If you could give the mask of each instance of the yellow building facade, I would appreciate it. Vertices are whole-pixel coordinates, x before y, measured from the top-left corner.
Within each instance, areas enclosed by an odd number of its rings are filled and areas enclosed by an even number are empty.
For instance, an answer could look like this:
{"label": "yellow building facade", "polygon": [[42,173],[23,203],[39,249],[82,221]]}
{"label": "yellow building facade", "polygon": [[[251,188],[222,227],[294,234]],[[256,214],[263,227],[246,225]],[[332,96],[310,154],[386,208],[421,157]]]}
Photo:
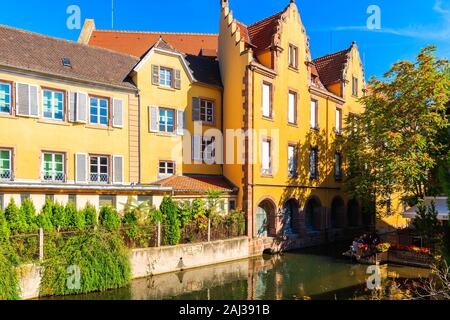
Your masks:
{"label": "yellow building facade", "polygon": [[343,50],[315,59],[311,57],[309,39],[294,0],[283,11],[248,26],[236,19],[227,0],[221,0],[220,34],[167,33],[96,30],[94,20],[87,20],[77,43],[56,39],[2,26],[16,43],[28,43],[31,58],[24,54],[0,57],[0,143],[1,161],[0,202],[3,208],[12,198],[19,204],[25,197],[31,197],[39,210],[48,195],[62,203],[75,199],[79,209],[88,203],[96,205],[114,204],[120,211],[129,196],[158,205],[165,194],[181,200],[190,200],[204,196],[208,190],[222,191],[225,211],[241,208],[247,215],[248,237],[253,238],[313,239],[373,227],[375,218],[363,215],[358,201],[347,196],[343,190],[346,155],[342,152],[340,135],[349,115],[364,111],[358,99],[365,94],[365,75],[356,43]]}

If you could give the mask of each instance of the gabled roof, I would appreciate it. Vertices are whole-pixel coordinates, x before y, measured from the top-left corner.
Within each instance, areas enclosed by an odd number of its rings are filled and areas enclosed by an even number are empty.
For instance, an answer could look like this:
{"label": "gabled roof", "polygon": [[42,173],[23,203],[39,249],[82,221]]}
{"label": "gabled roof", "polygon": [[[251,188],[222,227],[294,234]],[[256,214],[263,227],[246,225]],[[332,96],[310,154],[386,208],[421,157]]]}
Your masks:
{"label": "gabled roof", "polygon": [[351,47],[344,50],[335,53],[329,54],[319,58],[313,60],[313,62],[316,67],[320,77],[322,83],[326,86],[333,84],[339,81],[343,80],[343,73],[346,65],[348,61],[348,55],[353,47]]}
{"label": "gabled roof", "polygon": [[[95,48],[85,45],[65,40],[42,35],[6,26],[0,24],[0,66],[4,66],[66,78],[85,82],[89,82],[130,89],[135,89],[135,86],[129,81],[128,77],[129,73],[138,62],[138,58],[99,48]],[[71,65],[70,67],[64,66],[62,62],[63,58],[69,58]]]}
{"label": "gabled roof", "polygon": [[218,41],[218,34],[184,33],[150,32],[120,31],[110,30],[93,30],[88,45],[110,49],[122,53],[140,57],[144,56],[147,51],[162,37],[178,51],[183,53],[195,55],[200,55],[202,50],[210,55],[215,52],[217,57]]}
{"label": "gabled roof", "polygon": [[286,10],[285,10],[248,26],[247,28],[251,43],[256,49],[256,51],[263,51],[269,49],[272,45],[274,35],[276,34],[279,21],[282,15]]}
{"label": "gabled roof", "polygon": [[137,72],[143,65],[147,63],[148,59],[152,56],[154,52],[171,55],[180,59],[180,61],[192,82],[198,82],[215,86],[222,87],[219,65],[217,61],[210,58],[182,53],[178,51],[162,37],[161,37],[149,51],[145,55],[133,70]]}
{"label": "gabled roof", "polygon": [[225,177],[221,176],[204,175],[198,176],[190,176],[187,175],[183,176],[173,176],[159,181],[154,184],[164,187],[168,187],[172,188],[176,192],[193,193],[197,193],[204,194],[210,190],[219,191],[223,192],[230,193],[237,191],[236,187],[231,184]]}

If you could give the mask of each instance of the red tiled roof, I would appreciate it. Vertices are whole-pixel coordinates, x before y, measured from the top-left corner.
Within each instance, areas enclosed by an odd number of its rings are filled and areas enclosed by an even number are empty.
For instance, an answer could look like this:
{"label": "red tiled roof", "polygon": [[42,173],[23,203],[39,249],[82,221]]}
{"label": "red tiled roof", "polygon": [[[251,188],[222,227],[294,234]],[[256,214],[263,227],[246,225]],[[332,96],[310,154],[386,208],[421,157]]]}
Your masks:
{"label": "red tiled roof", "polygon": [[172,188],[176,192],[206,193],[207,191],[212,190],[226,192],[231,192],[235,191],[235,187],[226,179],[222,176],[174,176],[161,180],[154,184],[160,185],[164,187],[168,187]]}
{"label": "red tiled roof", "polygon": [[342,80],[343,75],[343,71],[347,62],[348,57],[347,56],[351,49],[351,46],[350,48],[331,54],[312,60],[316,67],[322,82],[326,86],[337,82]]}
{"label": "red tiled roof", "polygon": [[218,34],[175,33],[157,32],[142,32],[103,30],[94,30],[89,40],[89,45],[103,48],[107,48],[115,51],[139,57],[144,56],[150,48],[154,46],[157,41],[162,37],[178,51],[183,53],[195,55],[200,55],[202,50],[210,54],[217,51],[218,47]]}
{"label": "red tiled roof", "polygon": [[[123,87],[127,89],[135,89],[135,87],[128,78],[129,73],[140,60],[135,57],[104,49],[92,47],[74,42],[43,35],[2,25],[0,25],[0,65],[18,68],[26,70],[60,76],[75,80],[79,80]],[[64,66],[62,62],[63,58],[70,59],[71,67]]]}
{"label": "red tiled roof", "polygon": [[248,27],[248,31],[251,43],[255,46],[257,51],[262,51],[270,48],[272,44],[273,37],[277,30],[278,21],[281,17],[281,15],[286,11],[284,10],[274,15],[257,22],[249,26]]}
{"label": "red tiled roof", "polygon": [[241,36],[245,43],[250,43],[250,39],[248,29],[246,25],[238,21],[236,21],[237,26],[239,27]]}

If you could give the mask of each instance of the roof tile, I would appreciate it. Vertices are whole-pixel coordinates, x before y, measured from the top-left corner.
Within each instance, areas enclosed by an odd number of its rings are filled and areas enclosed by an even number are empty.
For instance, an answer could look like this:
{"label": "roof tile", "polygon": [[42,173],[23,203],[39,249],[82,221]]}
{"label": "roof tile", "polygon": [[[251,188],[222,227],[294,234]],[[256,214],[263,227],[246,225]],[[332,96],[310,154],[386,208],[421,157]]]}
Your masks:
{"label": "roof tile", "polygon": [[223,176],[208,176],[173,176],[159,181],[154,184],[160,185],[166,187],[171,187],[176,192],[185,192],[200,193],[204,193],[210,190],[220,191],[225,192],[234,192],[236,188]]}
{"label": "roof tile", "polygon": [[316,67],[321,79],[322,83],[326,86],[337,82],[342,80],[343,75],[343,71],[347,62],[348,57],[351,47],[349,48],[335,53],[329,54],[324,56],[313,60],[313,62]]}

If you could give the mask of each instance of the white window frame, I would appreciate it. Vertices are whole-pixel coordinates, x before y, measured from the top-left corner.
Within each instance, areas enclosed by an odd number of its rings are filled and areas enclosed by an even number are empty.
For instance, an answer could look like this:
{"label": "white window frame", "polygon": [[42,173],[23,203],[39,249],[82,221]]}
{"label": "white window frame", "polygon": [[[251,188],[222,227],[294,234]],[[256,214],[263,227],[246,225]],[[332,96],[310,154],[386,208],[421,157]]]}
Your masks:
{"label": "white window frame", "polygon": [[297,176],[298,171],[297,167],[298,161],[298,156],[296,151],[297,149],[298,148],[294,145],[289,144],[288,147],[288,177],[292,178]]}
{"label": "white window frame", "polygon": [[9,110],[8,112],[2,111],[0,111],[0,113],[5,114],[11,114],[12,112],[12,87],[11,83],[5,82],[0,81],[0,84],[3,85],[7,85],[9,89],[9,92],[4,94],[6,99],[6,96],[9,96],[9,104],[10,105],[4,106],[9,108]]}
{"label": "white window frame", "polygon": [[319,114],[318,110],[319,106],[318,105],[318,101],[314,99],[311,99],[310,108],[310,128],[313,129],[319,129],[319,123],[318,118]]}
{"label": "white window frame", "polygon": [[[48,119],[58,121],[64,121],[65,113],[65,93],[62,91],[47,89],[42,89],[41,97],[42,101],[42,116],[44,119]],[[62,117],[61,119],[55,118],[56,111],[55,98],[55,94],[61,94],[62,96]],[[44,107],[45,107],[44,102],[44,98],[45,92],[49,92],[51,93],[51,97],[50,104],[52,116],[50,117],[46,117]]]}
{"label": "white window frame", "polygon": [[[296,125],[297,123],[297,94],[295,91],[291,91],[291,89],[288,93],[288,123],[291,124]],[[292,96],[292,101],[291,99]]]}
{"label": "white window frame", "polygon": [[[167,161],[161,160],[160,162],[159,160],[158,173],[160,177],[167,177],[175,175],[176,171],[176,165],[174,161]],[[173,171],[172,173],[168,173],[171,169]],[[164,171],[162,174],[161,169],[165,170]],[[172,168],[170,169],[169,166],[172,165]]]}
{"label": "white window frame", "polygon": [[[204,99],[200,98],[200,111],[199,109],[200,117],[200,121],[210,124],[213,124],[215,121],[215,113],[214,115],[215,107],[215,102],[212,100]],[[208,121],[208,110],[210,110],[211,114],[211,121]]]}
{"label": "white window frame", "polygon": [[262,87],[262,116],[266,118],[272,118],[272,105],[271,107],[272,100],[272,96],[271,98],[272,92],[272,84],[265,82],[263,82]]}
{"label": "white window frame", "polygon": [[[88,164],[89,168],[89,182],[92,183],[105,184],[109,184],[110,182],[110,168],[111,170],[110,164],[110,158],[109,156],[101,155],[89,155],[89,160]],[[101,173],[101,168],[106,166],[105,165],[101,165],[101,159],[104,158],[107,160],[106,169],[107,167],[107,173]],[[97,163],[96,165],[92,165],[91,160],[95,158],[97,159]],[[96,166],[97,168],[97,172],[95,173],[92,172],[92,166]],[[94,175],[98,175],[96,179],[92,179]],[[101,177],[106,177],[106,180],[105,178]]]}
{"label": "white window frame", "polygon": [[[90,98],[89,96],[89,115],[88,113],[89,120],[89,124],[90,124],[108,127],[109,123],[109,110],[110,108],[109,103],[109,99],[102,97],[91,96]],[[106,124],[102,124],[100,120],[101,116],[102,118],[100,111],[101,109],[100,105],[102,104],[99,102],[103,100],[106,101]],[[92,107],[92,103],[93,99],[97,101],[97,105],[95,106],[97,109],[97,114],[92,114],[91,110],[93,106]],[[91,117],[92,116],[96,116],[97,118],[97,122],[92,122]]]}
{"label": "white window frame", "polygon": [[[48,152],[44,151],[43,153],[42,151],[41,172],[41,177],[43,181],[60,182],[64,182],[65,180],[65,155],[64,153],[56,152]],[[49,177],[45,175],[45,155],[50,155],[52,156],[51,165],[52,165],[51,176]],[[56,164],[55,159],[57,155],[61,155],[62,157],[62,171],[60,176],[58,176],[55,170],[55,168]]]}
{"label": "white window frame", "polygon": [[[317,147],[311,147],[310,150],[309,163],[310,161],[310,179],[315,180],[319,178],[319,151]],[[313,164],[312,162],[312,158],[313,154],[315,155],[314,162]],[[314,167],[314,171],[313,169]]]}
{"label": "white window frame", "polygon": [[[163,87],[172,87],[173,84],[174,70],[170,68],[160,66],[159,71],[159,85]],[[167,83],[170,79],[170,83],[168,85]]]}
{"label": "white window frame", "polygon": [[[162,107],[158,109],[158,131],[162,133],[172,133],[170,134],[176,133],[176,124],[177,126],[176,117],[176,111],[175,109],[167,108],[162,108]],[[168,112],[172,112],[173,116],[173,120],[172,131],[168,131],[168,126],[169,128],[168,121]],[[165,112],[163,116],[161,116],[161,112]],[[164,130],[161,130],[161,126],[164,126]],[[164,121],[160,120],[162,119],[166,120]]]}
{"label": "white window frame", "polygon": [[[271,147],[272,149],[272,143],[270,139],[263,139],[261,145],[261,167],[262,175],[271,175],[272,173],[272,152]],[[268,152],[268,154],[265,153]]]}
{"label": "white window frame", "polygon": [[7,176],[2,176],[5,175],[0,173],[0,180],[4,180],[3,181],[7,180],[11,180],[12,178],[12,150],[10,149],[4,148],[0,148],[0,151],[4,151],[8,152],[9,156],[9,160],[8,158],[9,164],[9,173],[7,173]]}
{"label": "white window frame", "polygon": [[341,134],[342,130],[342,109],[340,108],[336,108],[335,115],[335,120],[336,124],[335,129],[336,134]]}
{"label": "white window frame", "polygon": [[215,161],[216,153],[215,142],[216,140],[214,136],[209,137],[205,135],[202,139],[201,144],[201,153],[203,161],[204,162],[208,164],[213,164]]}

